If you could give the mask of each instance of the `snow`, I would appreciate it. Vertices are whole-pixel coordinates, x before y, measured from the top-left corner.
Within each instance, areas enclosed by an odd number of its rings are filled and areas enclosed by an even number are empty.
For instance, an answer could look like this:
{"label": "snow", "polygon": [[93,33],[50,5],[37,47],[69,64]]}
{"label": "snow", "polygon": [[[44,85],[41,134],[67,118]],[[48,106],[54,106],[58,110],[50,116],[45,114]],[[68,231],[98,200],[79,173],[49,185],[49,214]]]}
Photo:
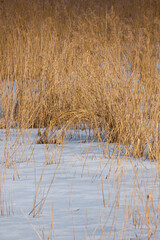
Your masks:
{"label": "snow", "polygon": [[[4,210],[4,216],[0,215],[0,240],[23,239],[27,240],[32,239],[65,239],[63,240],[80,239],[160,239],[160,227],[158,222],[160,210],[159,193],[159,179],[157,163],[135,159],[131,159],[118,151],[111,157],[114,145],[110,144],[88,141],[81,141],[78,137],[65,143],[64,145],[47,145],[36,144],[37,129],[31,130],[24,130],[23,136],[20,136],[20,132],[12,128],[7,136],[5,130],[0,130],[0,137],[3,141],[0,142],[1,164],[0,181],[1,187],[1,207],[3,198],[5,203]],[[110,157],[104,154],[103,147],[110,150]],[[35,212],[33,208],[35,196],[36,194],[36,203]],[[5,167],[4,161],[8,155],[7,166]],[[17,142],[17,135],[19,135],[19,140]],[[82,136],[85,138],[85,132]]]}

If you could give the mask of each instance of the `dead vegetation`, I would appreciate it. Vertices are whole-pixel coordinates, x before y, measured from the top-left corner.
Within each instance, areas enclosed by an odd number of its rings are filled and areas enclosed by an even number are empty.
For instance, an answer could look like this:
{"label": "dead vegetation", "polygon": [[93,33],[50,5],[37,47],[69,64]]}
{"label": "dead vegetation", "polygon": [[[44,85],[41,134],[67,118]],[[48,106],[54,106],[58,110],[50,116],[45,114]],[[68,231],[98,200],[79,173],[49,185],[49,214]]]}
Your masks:
{"label": "dead vegetation", "polygon": [[[105,135],[105,139],[110,142],[118,142],[127,146],[135,157],[143,157],[146,151],[149,158],[160,160],[160,74],[158,69],[160,46],[159,32],[160,28],[159,1],[137,1],[84,1],[62,1],[41,1],[21,0],[15,1],[7,0],[0,2],[0,92],[1,111],[0,128],[7,128],[16,127],[21,128],[46,128],[45,133],[47,137],[40,137],[39,142],[53,143],[57,141],[53,136],[55,127],[65,129],[70,127],[81,128],[85,126],[91,130],[93,129]],[[46,132],[51,130],[52,136],[49,140]]]}

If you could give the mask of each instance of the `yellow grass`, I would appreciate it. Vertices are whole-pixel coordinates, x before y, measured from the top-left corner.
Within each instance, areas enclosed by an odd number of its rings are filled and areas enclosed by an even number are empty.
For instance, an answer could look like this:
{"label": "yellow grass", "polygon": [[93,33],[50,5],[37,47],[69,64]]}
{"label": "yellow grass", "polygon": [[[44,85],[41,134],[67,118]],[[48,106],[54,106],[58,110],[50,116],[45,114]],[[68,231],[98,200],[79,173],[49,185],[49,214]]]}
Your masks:
{"label": "yellow grass", "polygon": [[160,27],[160,4],[158,0],[134,1],[87,1],[83,0],[75,1],[56,1],[6,0],[0,2],[0,97],[2,113],[0,117],[0,128],[9,128],[17,126],[21,128],[44,127],[51,129],[56,126],[66,128],[71,126],[80,128],[85,126],[101,133],[110,142],[118,142],[129,147],[130,152],[136,157],[144,156],[144,151],[146,147],[150,159],[160,159],[160,78],[158,68],[160,45],[159,33]]}

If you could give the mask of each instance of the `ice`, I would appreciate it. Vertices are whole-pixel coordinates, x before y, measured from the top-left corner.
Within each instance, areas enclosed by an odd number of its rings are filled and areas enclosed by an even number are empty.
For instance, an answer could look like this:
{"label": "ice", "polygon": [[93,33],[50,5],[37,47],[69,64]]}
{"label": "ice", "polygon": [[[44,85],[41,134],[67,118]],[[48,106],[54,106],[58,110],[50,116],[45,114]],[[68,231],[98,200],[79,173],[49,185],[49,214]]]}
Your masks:
{"label": "ice", "polygon": [[[23,136],[20,136],[16,146],[16,153],[12,146],[16,142],[18,131],[11,129],[7,143],[5,130],[1,130],[0,135],[3,141],[0,142],[1,162],[0,182],[1,184],[1,197],[0,201],[1,207],[4,199],[4,216],[0,216],[0,240],[22,239],[26,240],[33,239],[53,239],[63,240],[80,239],[160,239],[160,229],[158,220],[160,206],[159,199],[159,176],[157,163],[138,159],[132,159],[122,153],[117,153],[111,157],[104,156],[101,143],[94,141],[90,141],[82,142],[76,138],[67,142],[63,145],[54,145],[36,144],[37,129],[24,130]],[[5,153],[7,150],[10,157],[9,166],[5,167]],[[103,143],[103,147],[108,148],[107,143]],[[36,206],[34,210],[34,203],[36,195]],[[114,145],[110,144],[111,153]]]}

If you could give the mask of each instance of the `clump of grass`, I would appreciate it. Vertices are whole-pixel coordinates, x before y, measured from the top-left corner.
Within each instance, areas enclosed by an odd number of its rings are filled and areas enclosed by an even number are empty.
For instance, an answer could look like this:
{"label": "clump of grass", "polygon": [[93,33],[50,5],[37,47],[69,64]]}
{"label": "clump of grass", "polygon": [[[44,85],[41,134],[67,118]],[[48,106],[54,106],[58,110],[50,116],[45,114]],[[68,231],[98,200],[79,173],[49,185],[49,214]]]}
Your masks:
{"label": "clump of grass", "polygon": [[80,128],[85,124],[90,130],[95,129],[105,136],[106,141],[117,142],[131,146],[131,153],[136,157],[143,157],[147,153],[150,158],[159,160],[160,111],[159,106],[160,99],[159,76],[158,66],[159,62],[159,40],[160,16],[158,10],[160,8],[159,1],[137,1],[132,2],[124,1],[117,2],[113,1],[84,1],[47,1],[15,1],[7,0],[0,3],[1,28],[0,49],[0,57],[1,121],[0,127],[12,127],[17,126],[21,128],[44,127],[48,129],[73,127]]}

